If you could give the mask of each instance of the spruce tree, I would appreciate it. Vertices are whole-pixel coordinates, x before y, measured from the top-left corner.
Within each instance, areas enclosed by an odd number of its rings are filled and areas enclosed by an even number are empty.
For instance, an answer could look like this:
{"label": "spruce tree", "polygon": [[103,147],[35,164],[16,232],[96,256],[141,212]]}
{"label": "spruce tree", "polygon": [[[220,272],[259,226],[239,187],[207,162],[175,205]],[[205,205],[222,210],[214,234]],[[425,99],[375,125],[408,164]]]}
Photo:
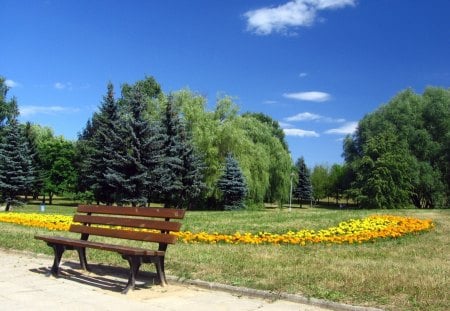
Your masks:
{"label": "spruce tree", "polygon": [[298,174],[298,182],[296,186],[294,191],[294,195],[299,201],[301,208],[302,200],[308,201],[312,200],[312,189],[309,170],[306,165],[303,156],[297,160],[297,161],[295,166]]}
{"label": "spruce tree", "polygon": [[162,151],[162,161],[158,171],[160,179],[160,190],[162,198],[166,206],[183,207],[187,207],[191,206],[193,201],[200,196],[200,194],[205,187],[203,180],[203,165],[201,160],[195,152],[190,136],[174,103],[172,97],[169,97],[162,120],[163,133],[164,139]]}
{"label": "spruce tree", "polygon": [[151,124],[145,117],[145,112],[146,106],[143,95],[137,87],[132,89],[128,95],[124,100],[124,107],[125,111],[119,126],[110,134],[111,142],[106,150],[112,157],[106,161],[107,167],[105,176],[109,185],[114,188],[115,200],[117,202],[131,203],[134,206],[147,204],[150,176],[153,169],[152,167],[153,159],[151,139],[153,131]]}
{"label": "spruce tree", "polygon": [[242,172],[237,161],[234,158],[230,152],[226,157],[225,167],[222,175],[218,181],[218,187],[222,193],[222,199],[223,205],[225,210],[235,210],[244,208],[244,200],[247,193],[247,188],[245,180]]}
{"label": "spruce tree", "polygon": [[116,101],[114,98],[114,90],[113,86],[110,82],[107,87],[107,93],[103,100],[98,113],[94,115],[92,122],[88,122],[87,126],[83,134],[85,144],[83,144],[86,159],[85,163],[81,168],[86,170],[87,182],[93,193],[95,200],[109,204],[113,203],[114,199],[113,197],[114,189],[108,181],[105,175],[112,156],[111,151],[117,146],[112,146],[113,143],[112,138],[119,126],[120,118],[119,109]]}
{"label": "spruce tree", "polygon": [[0,191],[2,195],[2,199],[6,202],[6,211],[10,211],[10,205],[19,203],[17,196],[31,190],[34,179],[34,169],[32,165],[31,157],[28,144],[15,117],[12,117],[5,128],[4,137],[0,145]]}

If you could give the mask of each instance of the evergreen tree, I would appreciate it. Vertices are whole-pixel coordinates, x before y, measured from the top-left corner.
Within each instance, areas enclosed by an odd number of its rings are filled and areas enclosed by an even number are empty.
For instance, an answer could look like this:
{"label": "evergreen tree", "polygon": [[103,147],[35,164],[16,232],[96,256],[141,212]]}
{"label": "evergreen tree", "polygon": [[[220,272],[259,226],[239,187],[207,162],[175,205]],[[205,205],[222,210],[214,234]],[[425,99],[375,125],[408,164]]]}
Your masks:
{"label": "evergreen tree", "polygon": [[298,182],[295,188],[294,192],[294,196],[297,197],[300,203],[300,208],[302,205],[302,200],[308,201],[312,200],[312,189],[309,171],[306,165],[303,156],[297,160],[295,167],[296,166],[298,177]]}
{"label": "evergreen tree", "polygon": [[117,134],[117,128],[119,127],[120,117],[117,103],[114,98],[114,89],[112,83],[109,83],[107,87],[107,93],[103,100],[98,113],[94,115],[92,122],[88,122],[85,130],[83,133],[83,148],[80,148],[86,158],[80,169],[85,171],[88,186],[92,189],[95,200],[109,204],[113,203],[114,199],[113,197],[114,189],[108,181],[105,175],[112,156],[111,150],[121,147],[113,145],[112,136]]}
{"label": "evergreen tree", "polygon": [[19,202],[17,198],[19,194],[23,194],[31,189],[34,179],[34,168],[33,168],[28,144],[15,117],[13,117],[9,122],[5,128],[4,138],[0,145],[0,191],[2,195],[2,199],[6,202],[6,211],[10,211],[10,206]]}
{"label": "evergreen tree", "polygon": [[107,167],[105,176],[109,185],[114,188],[115,202],[125,202],[130,203],[134,206],[139,205],[145,205],[149,196],[149,183],[152,179],[150,177],[154,169],[153,165],[154,161],[153,147],[151,138],[153,133],[151,125],[145,117],[145,106],[144,98],[139,88],[132,88],[124,102],[125,104],[123,108],[126,109],[119,125],[114,132],[109,133],[112,143],[107,145],[106,151],[113,156],[106,160]]}
{"label": "evergreen tree", "polygon": [[169,97],[162,120],[162,124],[164,133],[164,141],[162,150],[163,154],[162,163],[158,170],[160,181],[159,188],[164,202],[166,206],[182,207],[188,207],[192,202],[192,200],[198,197],[204,188],[203,175],[203,167],[202,162],[199,157],[195,154],[190,136],[186,133],[186,128],[173,101],[172,97]]}
{"label": "evergreen tree", "polygon": [[242,172],[240,168],[238,163],[230,153],[226,157],[226,161],[224,170],[222,175],[218,181],[218,187],[222,193],[222,197],[223,205],[225,210],[233,210],[240,209],[244,208],[244,200],[247,193],[247,188],[245,180]]}

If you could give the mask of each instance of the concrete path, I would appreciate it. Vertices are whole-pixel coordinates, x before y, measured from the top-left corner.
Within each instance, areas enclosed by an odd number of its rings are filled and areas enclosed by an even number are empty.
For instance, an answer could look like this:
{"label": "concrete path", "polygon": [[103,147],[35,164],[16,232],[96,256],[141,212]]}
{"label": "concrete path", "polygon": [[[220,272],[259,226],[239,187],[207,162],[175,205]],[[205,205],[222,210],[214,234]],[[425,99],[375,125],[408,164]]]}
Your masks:
{"label": "concrete path", "polygon": [[[185,285],[169,280],[170,285],[164,288],[158,285],[151,285],[138,278],[138,289],[125,295],[119,294],[127,280],[125,269],[96,266],[92,269],[95,273],[78,270],[77,263],[73,261],[63,261],[61,267],[61,278],[48,277],[53,258],[46,256],[0,249],[0,305],[2,310],[113,310],[140,310],[165,311],[188,310],[204,311],[217,310],[249,310],[267,311],[274,310],[319,311],[332,310],[327,308],[283,300],[266,300],[262,298],[252,298],[236,293],[206,289],[191,285]],[[151,273],[144,273],[143,277],[151,277]]]}

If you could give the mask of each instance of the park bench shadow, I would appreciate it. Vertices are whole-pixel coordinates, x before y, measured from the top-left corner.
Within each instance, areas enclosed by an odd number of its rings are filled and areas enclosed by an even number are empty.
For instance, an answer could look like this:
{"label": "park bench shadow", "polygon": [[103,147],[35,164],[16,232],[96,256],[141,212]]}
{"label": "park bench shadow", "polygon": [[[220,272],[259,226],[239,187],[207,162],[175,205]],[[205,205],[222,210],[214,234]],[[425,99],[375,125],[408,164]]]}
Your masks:
{"label": "park bench shadow", "polygon": [[[89,264],[89,271],[81,270],[79,263],[73,262],[66,262],[61,266],[63,266],[58,277],[67,280],[76,282],[109,291],[120,293],[127,284],[129,269],[120,267],[108,266],[97,264]],[[156,273],[153,273],[145,271],[140,271],[136,279],[136,285],[135,290],[137,291],[146,289],[158,284]],[[28,270],[32,272],[45,275],[49,277],[51,276],[51,267],[41,267]]]}

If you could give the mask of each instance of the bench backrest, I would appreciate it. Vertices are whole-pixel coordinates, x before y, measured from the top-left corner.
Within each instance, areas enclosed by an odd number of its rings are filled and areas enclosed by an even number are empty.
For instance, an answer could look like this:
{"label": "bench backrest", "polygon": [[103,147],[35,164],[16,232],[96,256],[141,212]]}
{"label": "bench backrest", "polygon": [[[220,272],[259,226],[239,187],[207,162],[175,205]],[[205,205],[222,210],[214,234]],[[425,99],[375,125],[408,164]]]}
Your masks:
{"label": "bench backrest", "polygon": [[178,232],[181,226],[180,222],[169,221],[172,219],[183,219],[186,211],[179,209],[157,208],[93,205],[79,205],[76,214],[73,219],[75,223],[71,225],[69,231],[77,233],[81,233],[81,239],[87,240],[90,235],[109,237],[158,243],[165,244],[172,244],[176,242],[177,237],[168,233],[173,232]]}

